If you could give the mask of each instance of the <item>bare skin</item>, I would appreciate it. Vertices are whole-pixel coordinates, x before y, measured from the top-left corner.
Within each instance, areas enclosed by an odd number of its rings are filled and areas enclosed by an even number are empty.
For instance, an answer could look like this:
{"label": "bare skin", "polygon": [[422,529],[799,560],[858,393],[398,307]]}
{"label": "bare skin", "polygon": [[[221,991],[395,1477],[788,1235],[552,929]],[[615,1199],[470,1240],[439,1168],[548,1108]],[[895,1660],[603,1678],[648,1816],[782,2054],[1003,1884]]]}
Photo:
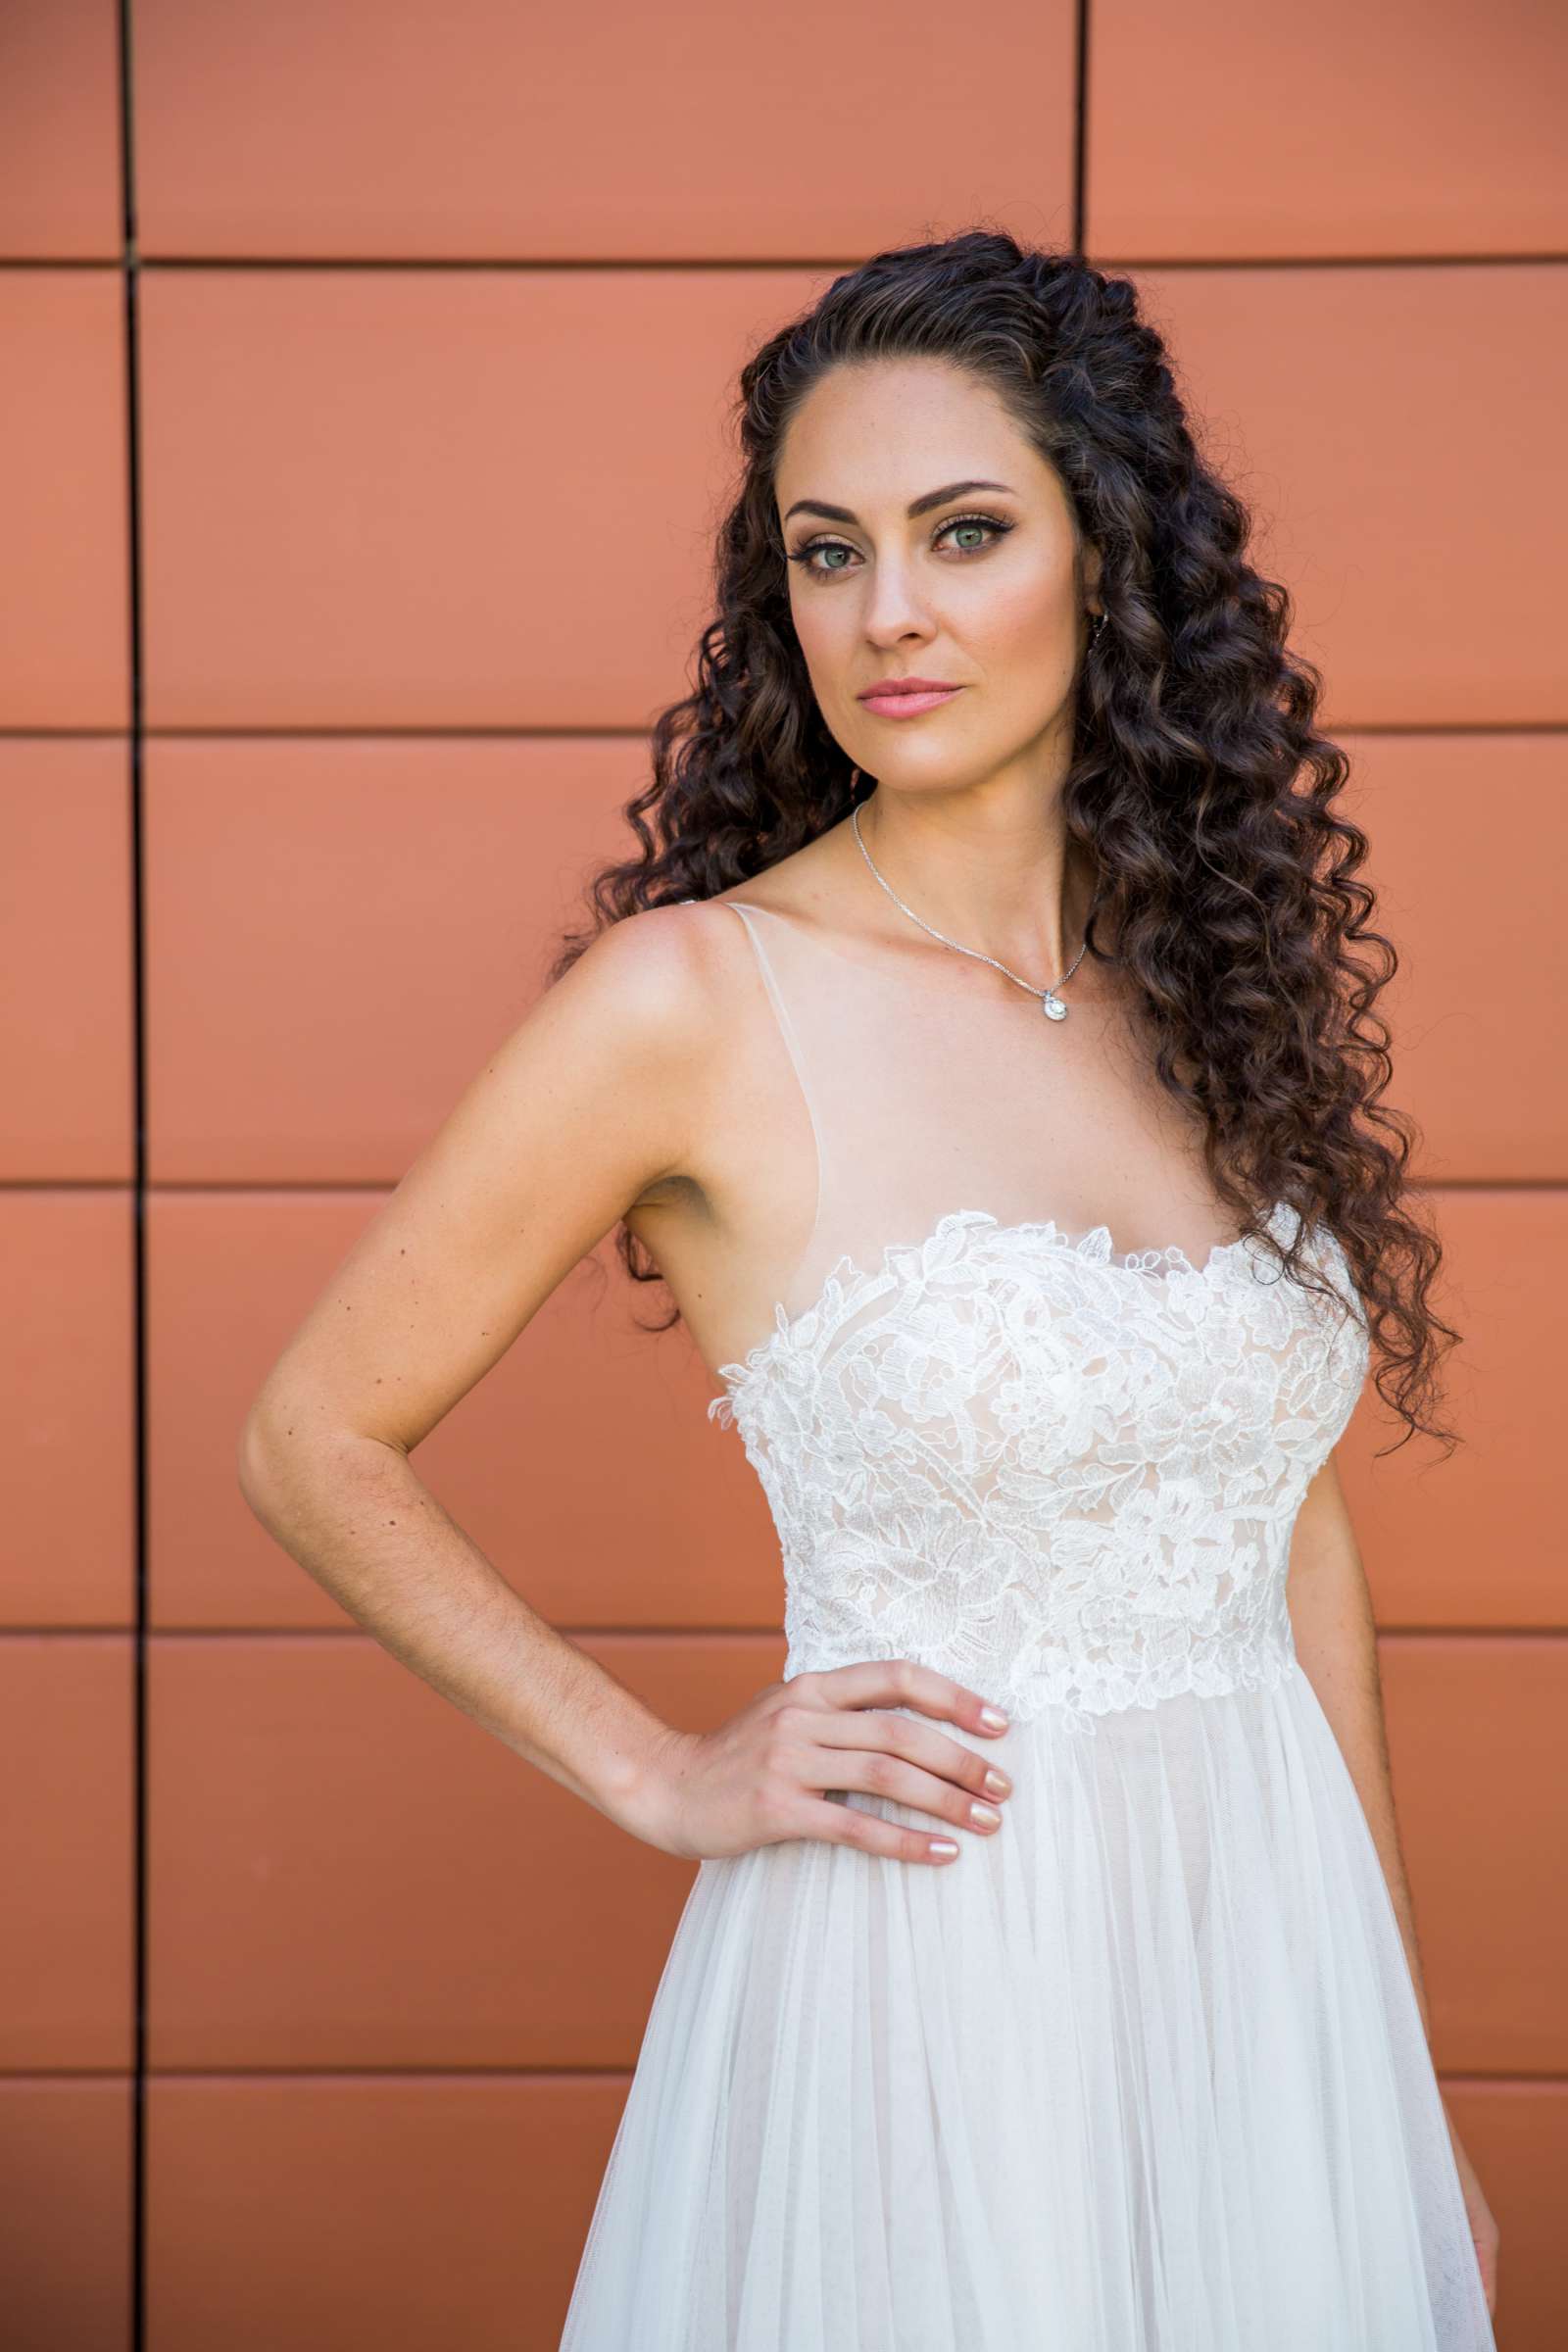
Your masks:
{"label": "bare skin", "polygon": [[[708,1165],[700,1141],[733,1043],[719,962],[734,944],[699,909],[661,909],[607,932],[498,1048],[334,1274],[264,1382],[241,1433],[240,1487],[263,1524],[366,1630],[424,1680],[522,1756],[634,1835],[683,1858],[725,1854],[807,1836],[919,1864],[951,1862],[958,1846],[946,1828],[995,1835],[969,1808],[990,1795],[985,1755],[934,1727],[945,1722],[994,1741],[985,1696],[912,1661],[869,1662],[768,1686],[715,1732],[696,1735],[669,1725],[537,1613],[450,1515],[413,1468],[412,1452],[512,1344],[559,1283],[637,1199],[662,1196],[674,1173]],[[930,1831],[826,1799],[827,1788],[898,1795],[935,1817]],[[931,1724],[886,1710],[914,1706]]]}

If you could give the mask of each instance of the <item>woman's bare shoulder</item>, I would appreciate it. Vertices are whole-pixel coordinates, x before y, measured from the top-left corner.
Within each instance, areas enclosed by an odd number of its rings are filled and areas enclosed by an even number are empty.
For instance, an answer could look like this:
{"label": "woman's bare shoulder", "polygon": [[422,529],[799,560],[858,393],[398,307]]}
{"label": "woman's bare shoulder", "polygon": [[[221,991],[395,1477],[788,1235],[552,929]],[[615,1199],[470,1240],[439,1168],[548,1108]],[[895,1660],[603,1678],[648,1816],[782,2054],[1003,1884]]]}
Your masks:
{"label": "woman's bare shoulder", "polygon": [[710,1074],[729,1047],[745,1040],[744,1012],[756,959],[742,920],[720,908],[730,900],[761,904],[747,884],[710,899],[677,900],[643,908],[609,924],[593,938],[550,991],[540,1013],[580,1044],[589,1034],[614,1039],[614,1058],[633,1065],[667,1089],[686,1075]]}
{"label": "woman's bare shoulder", "polygon": [[[738,921],[720,919],[713,910],[722,900],[692,898],[668,901],[637,910],[606,925],[586,946],[556,987],[573,984],[578,994],[593,993],[646,1023],[673,1020],[684,1031],[693,1012],[710,1000],[713,978],[736,954],[746,954],[744,931]],[[722,898],[748,899],[748,888],[738,886]]]}

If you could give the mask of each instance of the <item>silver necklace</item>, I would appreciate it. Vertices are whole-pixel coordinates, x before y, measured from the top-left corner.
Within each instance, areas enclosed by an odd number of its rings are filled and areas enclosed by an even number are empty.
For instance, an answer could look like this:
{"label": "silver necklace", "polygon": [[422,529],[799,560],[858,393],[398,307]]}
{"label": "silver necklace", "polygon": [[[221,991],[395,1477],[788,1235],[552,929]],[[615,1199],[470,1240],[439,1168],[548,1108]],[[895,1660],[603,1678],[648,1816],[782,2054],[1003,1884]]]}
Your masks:
{"label": "silver necklace", "polygon": [[852,827],[860,850],[875,879],[906,915],[943,944],[990,964],[1039,1000],[1047,1016],[1057,1021],[1065,1018],[1069,1008],[1054,993],[1072,976],[1087,947],[1087,936],[1071,964],[1056,982],[1041,990],[997,959],[953,941],[934,929],[901,900],[878,870],[859,831],[859,808],[858,804],[852,810]]}

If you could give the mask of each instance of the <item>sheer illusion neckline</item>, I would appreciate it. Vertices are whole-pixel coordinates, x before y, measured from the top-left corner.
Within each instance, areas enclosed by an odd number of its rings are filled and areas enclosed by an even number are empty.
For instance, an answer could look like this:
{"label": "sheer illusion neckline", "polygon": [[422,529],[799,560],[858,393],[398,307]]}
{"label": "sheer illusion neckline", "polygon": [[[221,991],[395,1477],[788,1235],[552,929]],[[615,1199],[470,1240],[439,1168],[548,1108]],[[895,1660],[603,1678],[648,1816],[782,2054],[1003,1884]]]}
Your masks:
{"label": "sheer illusion neckline", "polygon": [[[712,901],[749,912],[760,912],[805,940],[810,949],[837,963],[906,992],[912,989],[924,996],[955,998],[956,968],[935,956],[929,966],[902,961],[892,945],[870,936],[853,934],[837,938],[795,910],[776,907],[762,901],[744,899]],[[996,1003],[1010,1009],[1014,1007],[1040,1015],[1038,999],[1032,1005],[1016,983],[999,983]],[[975,976],[972,967],[959,984],[970,985]],[[968,958],[956,954],[955,964],[962,965]],[[1040,1021],[1042,1031],[1053,1025]],[[986,1001],[976,997],[977,1006]]]}
{"label": "sheer illusion neckline", "polygon": [[[1097,1269],[1153,1285],[1177,1276],[1207,1282],[1258,1249],[1258,1236],[1252,1232],[1215,1245],[1196,1263],[1177,1243],[1117,1252],[1107,1224],[1101,1222],[1076,1236],[1067,1234],[1055,1219],[1005,1221],[983,1209],[961,1208],[945,1212],[926,1233],[913,1240],[885,1244],[873,1261],[862,1267],[847,1252],[833,1264],[814,1298],[792,1315],[777,1301],[772,1328],[741,1356],[715,1368],[725,1386],[719,1396],[732,1397],[783,1350],[803,1339],[835,1293],[842,1294],[846,1307],[880,1291],[901,1268],[898,1261],[913,1257],[924,1272],[949,1236],[968,1226],[987,1231],[996,1240],[1017,1239],[1060,1250]],[[1296,1212],[1282,1200],[1264,1221],[1264,1230],[1283,1241]]]}

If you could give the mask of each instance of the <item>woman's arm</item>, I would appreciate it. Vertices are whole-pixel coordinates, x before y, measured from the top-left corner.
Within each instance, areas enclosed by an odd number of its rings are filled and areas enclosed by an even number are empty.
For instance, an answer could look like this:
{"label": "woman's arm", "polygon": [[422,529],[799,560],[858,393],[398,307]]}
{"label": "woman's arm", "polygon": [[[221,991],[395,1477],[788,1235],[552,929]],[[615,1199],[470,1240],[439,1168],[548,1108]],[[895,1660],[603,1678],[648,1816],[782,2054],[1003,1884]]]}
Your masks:
{"label": "woman's arm", "polygon": [[724,997],[708,965],[713,937],[680,910],[659,908],[603,932],[496,1050],[327,1283],[256,1396],[241,1435],[237,1472],[246,1500],[275,1540],[391,1652],[517,1753],[634,1833],[659,1841],[649,1787],[674,1735],[617,1680],[534,1611],[422,1484],[408,1456],[514,1341],[546,1298],[638,1198],[673,1171],[691,1169],[717,1053],[713,1025]]}
{"label": "woman's arm", "polygon": [[1370,1593],[1333,1453],[1308,1488],[1294,1528],[1287,1592],[1295,1645],[1350,1772],[1387,1880],[1429,2044],[1431,2031],[1410,1891],[1396,1824]]}
{"label": "woman's arm", "polygon": [[490,1059],[321,1293],[256,1397],[240,1441],[240,1487],[270,1533],[389,1651],[511,1748],[647,1843],[687,1859],[803,1837],[936,1866],[957,1855],[957,1841],[830,1797],[849,1788],[895,1795],[979,1837],[971,1806],[986,1790],[984,1753],[920,1722],[920,1714],[985,1734],[984,1695],[909,1660],[868,1661],[766,1686],[717,1729],[698,1736],[666,1724],[527,1603],[416,1476],[408,1455],[507,1348],[561,1281],[636,1202],[722,1218],[736,1192],[736,1126],[748,1133],[745,1022],[728,1013],[742,986],[763,986],[740,925],[696,908],[646,909],[602,933]]}
{"label": "woman's arm", "polygon": [[[1296,1649],[1338,1741],[1358,1793],[1390,1889],[1429,2047],[1431,2024],[1418,1951],[1412,1902],[1396,1824],[1370,1593],[1333,1453],[1304,1496],[1293,1534],[1288,1584],[1288,1601]],[[1499,2233],[1474,2168],[1458,2136],[1445,2100],[1444,2105],[1489,2309],[1494,2313]]]}

